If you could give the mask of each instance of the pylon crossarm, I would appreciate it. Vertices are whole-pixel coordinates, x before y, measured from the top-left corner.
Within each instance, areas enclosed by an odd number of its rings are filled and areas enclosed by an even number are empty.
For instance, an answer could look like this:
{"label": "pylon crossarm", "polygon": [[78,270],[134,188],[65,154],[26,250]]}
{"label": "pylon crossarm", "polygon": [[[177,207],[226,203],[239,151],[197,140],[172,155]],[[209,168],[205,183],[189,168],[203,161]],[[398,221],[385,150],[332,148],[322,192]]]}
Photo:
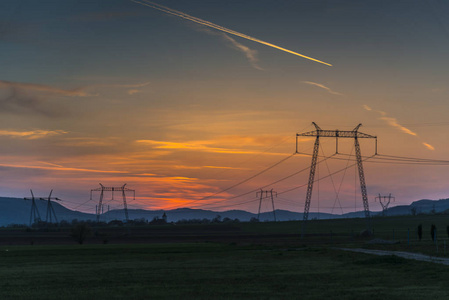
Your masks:
{"label": "pylon crossarm", "polygon": [[316,131],[312,131],[304,133],[299,133],[298,132],[297,137],[301,136],[312,137],[320,136],[323,137],[328,137],[349,138],[378,138],[375,136],[356,131],[352,131],[330,130],[314,130]]}

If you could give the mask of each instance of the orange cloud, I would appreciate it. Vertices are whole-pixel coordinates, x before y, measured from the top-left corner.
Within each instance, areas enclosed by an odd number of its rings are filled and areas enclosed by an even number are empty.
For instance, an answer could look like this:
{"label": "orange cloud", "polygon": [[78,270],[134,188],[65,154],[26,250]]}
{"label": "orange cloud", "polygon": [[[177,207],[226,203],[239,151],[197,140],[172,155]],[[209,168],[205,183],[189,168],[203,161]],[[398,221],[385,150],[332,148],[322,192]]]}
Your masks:
{"label": "orange cloud", "polygon": [[[396,118],[390,117],[386,117],[387,113],[383,111],[378,110],[374,111],[381,115],[382,116],[378,118],[384,121],[389,125],[398,129],[404,133],[410,135],[417,137],[418,137],[418,134],[407,128],[399,124]],[[431,145],[427,143],[423,142],[421,143],[427,148],[431,150],[435,150],[435,148]],[[368,111],[372,111],[372,108],[366,105],[363,105],[363,108]]]}
{"label": "orange cloud", "polygon": [[423,145],[429,149],[430,150],[435,150],[435,148],[431,145],[427,143],[423,142]]}
{"label": "orange cloud", "polygon": [[417,136],[417,134],[409,129],[397,123],[397,118],[387,117],[384,116],[379,118],[382,120],[383,120],[389,124],[390,126],[398,128],[400,130],[405,133],[410,135]]}
{"label": "orange cloud", "polygon": [[[170,142],[150,140],[138,140],[135,142],[151,146],[156,149],[186,150],[187,150],[216,153],[239,154],[260,154],[261,152],[256,151],[236,149],[226,148],[212,147],[208,145],[215,143],[212,141],[201,141],[179,142]],[[284,154],[280,154],[266,153],[272,155],[286,155]]]}

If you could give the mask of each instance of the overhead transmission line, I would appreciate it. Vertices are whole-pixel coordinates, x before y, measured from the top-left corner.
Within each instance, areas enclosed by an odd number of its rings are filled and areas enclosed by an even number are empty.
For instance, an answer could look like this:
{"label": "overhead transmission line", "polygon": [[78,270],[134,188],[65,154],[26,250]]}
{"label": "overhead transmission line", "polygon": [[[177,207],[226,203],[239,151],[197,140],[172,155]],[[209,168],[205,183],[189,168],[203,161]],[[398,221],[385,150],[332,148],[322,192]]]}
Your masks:
{"label": "overhead transmission line", "polygon": [[[292,177],[310,169],[311,168],[307,167],[302,169],[284,177],[275,181],[264,185],[260,187],[241,194],[226,198],[227,199],[221,199],[214,202],[210,202],[203,205],[207,206],[211,204],[219,203],[225,201],[227,201],[245,196],[249,194],[251,194],[260,190],[268,187],[288,179]],[[333,156],[334,155],[327,157],[321,161],[317,162],[319,164],[325,161]]]}
{"label": "overhead transmission line", "polygon": [[[382,154],[377,154],[374,158],[374,160],[371,160],[370,163],[380,163],[403,164],[411,164],[432,165],[449,165],[449,160],[442,160],[422,158],[399,156],[386,155]],[[338,155],[354,157],[354,156],[350,154],[338,153]],[[335,157],[332,159],[338,159],[343,160],[342,158]],[[365,157],[367,156],[362,156]]]}
{"label": "overhead transmission line", "polygon": [[[284,162],[292,157],[298,153],[295,152],[277,162],[270,166],[245,179],[238,182],[228,187],[204,197],[185,203],[182,204],[183,206],[205,200],[215,196],[223,193],[236,187],[253,179],[258,176],[262,175],[262,174]],[[169,209],[179,207],[179,205],[178,206],[174,206],[167,208]]]}
{"label": "overhead transmission line", "polygon": [[[348,164],[343,168],[333,172],[314,180],[314,182],[318,182],[322,180],[330,177],[334,175],[342,172],[346,172],[347,169],[354,167],[358,163],[354,163],[350,165]],[[260,188],[259,188],[231,197],[224,199],[218,200],[214,202],[206,204],[205,205],[213,204],[238,198],[248,195],[260,190]],[[280,182],[293,176],[305,171],[309,169],[308,167],[287,176],[276,181],[261,187],[262,189],[266,187],[271,186],[276,183]],[[291,188],[277,193],[279,195],[287,193],[307,186],[307,183],[302,185]],[[258,199],[254,199],[254,200],[242,202],[235,203],[224,206],[227,207],[231,205],[236,206],[252,202],[258,201]],[[326,157],[322,160],[317,162],[318,165],[328,159],[331,159],[335,154]],[[365,157],[362,161],[364,162],[376,156],[372,155],[373,156]],[[217,207],[212,207],[215,208]]]}
{"label": "overhead transmission line", "polygon": [[[299,153],[295,152],[270,166],[251,176],[233,185],[214,193],[204,197],[200,199],[193,200],[182,204],[183,206],[205,200],[220,194],[232,189],[240,185],[249,181],[282,163]],[[292,137],[286,137],[280,142],[275,144],[264,151],[258,154],[259,155],[266,153],[284,143]],[[231,198],[219,200],[219,202],[231,199],[238,198],[236,197],[231,197]],[[254,192],[260,190],[258,189],[252,191],[244,194],[246,195]],[[170,209],[180,207],[180,205],[176,205],[178,206],[174,206],[167,208]],[[312,125],[307,125],[303,130],[304,130]],[[282,180],[284,180],[295,175],[291,175],[286,178]],[[217,202],[207,203],[206,205],[215,203]],[[296,174],[302,172],[302,171],[295,173]],[[254,159],[252,158],[246,161]],[[263,188],[267,186],[263,186]],[[241,197],[240,195],[237,197]]]}
{"label": "overhead transmission line", "polygon": [[[344,168],[341,169],[333,172],[329,174],[314,180],[314,183],[322,180],[339,173],[345,171],[350,168],[356,165],[358,163],[354,163],[350,165],[348,165]],[[298,186],[279,192],[278,191],[278,195],[290,192],[294,190],[299,189],[308,185],[309,184],[305,184]],[[366,158],[361,161],[364,162],[374,157],[376,155],[372,155],[372,156]],[[330,156],[329,158],[331,158]]]}

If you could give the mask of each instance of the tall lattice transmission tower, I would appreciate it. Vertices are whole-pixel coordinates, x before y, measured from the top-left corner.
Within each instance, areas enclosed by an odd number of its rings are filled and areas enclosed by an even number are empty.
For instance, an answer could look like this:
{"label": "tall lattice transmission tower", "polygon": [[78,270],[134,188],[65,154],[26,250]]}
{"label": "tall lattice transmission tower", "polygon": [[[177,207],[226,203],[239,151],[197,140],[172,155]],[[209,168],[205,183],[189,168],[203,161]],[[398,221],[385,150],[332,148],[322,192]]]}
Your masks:
{"label": "tall lattice transmission tower", "polygon": [[274,197],[277,197],[277,193],[272,190],[274,189],[268,190],[263,190],[261,189],[260,191],[256,193],[256,197],[259,196],[259,206],[257,219],[260,221],[260,215],[262,203],[264,199],[271,199],[272,209],[273,215],[274,217],[274,221],[276,221],[276,216],[274,202]]}
{"label": "tall lattice transmission tower", "polygon": [[30,228],[33,223],[41,221],[40,215],[36,204],[36,199],[32,190],[30,188],[31,196],[33,197],[29,198],[26,198],[25,196],[24,200],[31,200],[31,209],[30,213],[29,226],[30,226]]}
{"label": "tall lattice transmission tower", "polygon": [[130,189],[126,187],[127,183],[122,186],[118,187],[109,187],[103,186],[100,182],[100,187],[95,189],[91,189],[90,196],[91,201],[92,199],[92,193],[95,192],[99,191],[100,192],[100,196],[99,203],[96,210],[96,219],[98,223],[100,220],[100,215],[102,214],[103,200],[105,193],[106,192],[110,191],[112,194],[112,200],[114,200],[114,192],[120,192],[122,196],[126,222],[128,222],[129,221],[127,204],[126,199],[126,192],[132,192],[133,194],[133,200],[135,200],[135,191],[134,189]]}
{"label": "tall lattice transmission tower", "polygon": [[52,189],[48,197],[45,198],[41,197],[40,200],[42,200],[47,201],[46,220],[47,224],[48,222],[53,223],[53,216],[56,224],[57,222],[58,224],[58,220],[54,209],[51,200],[55,200],[60,201],[62,200],[56,197],[51,197],[53,191]]}
{"label": "tall lattice transmission tower", "polygon": [[314,122],[311,123],[317,128],[313,131],[296,134],[296,151],[298,154],[298,137],[316,137],[314,145],[307,190],[303,219],[302,235],[304,235],[309,212],[312,194],[313,186],[315,179],[315,175],[320,143],[320,138],[325,138],[332,137],[336,139],[336,153],[338,153],[338,138],[350,138],[354,139],[354,145],[356,154],[356,158],[359,176],[361,192],[365,215],[367,222],[367,229],[371,230],[370,214],[365,178],[359,141],[360,138],[368,138],[375,139],[376,142],[375,147],[375,154],[377,154],[377,137],[372,135],[366,134],[358,131],[358,130],[362,124],[357,125],[352,131],[330,130],[323,130]]}
{"label": "tall lattice transmission tower", "polygon": [[45,220],[46,223],[53,223],[53,219],[54,217],[55,223],[58,223],[57,217],[54,209],[52,205],[52,201],[50,200],[55,200],[60,201],[62,200],[56,197],[51,197],[53,190],[51,190],[49,196],[47,197],[35,197],[33,191],[30,189],[31,194],[32,198],[24,198],[24,200],[31,200],[31,204],[30,221],[29,220],[30,227],[33,223],[41,221],[41,219],[36,202],[36,199],[47,201],[46,219]]}

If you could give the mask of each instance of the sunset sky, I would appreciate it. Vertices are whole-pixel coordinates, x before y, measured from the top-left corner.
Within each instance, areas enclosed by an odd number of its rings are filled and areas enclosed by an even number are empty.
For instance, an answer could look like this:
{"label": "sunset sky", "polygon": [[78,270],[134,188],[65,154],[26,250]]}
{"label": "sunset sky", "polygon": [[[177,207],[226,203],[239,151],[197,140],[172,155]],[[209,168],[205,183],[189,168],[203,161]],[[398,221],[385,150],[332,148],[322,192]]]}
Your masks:
{"label": "sunset sky", "polygon": [[[28,197],[30,188],[39,196],[46,196],[52,188],[65,207],[93,213],[99,194],[89,201],[90,190],[100,186],[126,186],[136,190],[136,200],[129,199],[129,208],[166,209],[186,207],[216,210],[242,209],[257,212],[259,201],[255,193],[259,189],[277,191],[276,208],[303,212],[311,155],[295,155],[295,134],[313,130],[312,120],[323,129],[350,130],[362,122],[361,132],[378,136],[378,154],[441,160],[449,160],[448,84],[449,80],[449,3],[437,0],[419,1],[331,1],[219,0],[197,1],[161,0],[156,3],[181,13],[184,17],[129,0],[40,0],[5,0],[0,2],[0,197]],[[449,198],[449,165],[442,163],[430,165],[386,163],[377,157],[364,162],[370,210],[382,210],[374,198],[379,194],[396,196],[395,206],[421,199]],[[342,213],[363,209],[356,169],[351,168],[315,183],[311,211]],[[341,154],[319,164],[316,177],[320,178],[351,165],[344,154],[354,154],[353,140],[340,140]],[[324,139],[320,155],[329,156],[335,152],[335,139]],[[299,151],[312,154],[313,138],[299,139]],[[364,157],[374,155],[374,140],[362,140],[361,144]],[[117,194],[113,201],[108,193],[104,199],[111,209],[122,207]],[[285,158],[283,162],[258,176],[250,178]],[[300,54],[332,65],[327,65],[295,54]],[[265,200],[263,210],[270,209]]]}

